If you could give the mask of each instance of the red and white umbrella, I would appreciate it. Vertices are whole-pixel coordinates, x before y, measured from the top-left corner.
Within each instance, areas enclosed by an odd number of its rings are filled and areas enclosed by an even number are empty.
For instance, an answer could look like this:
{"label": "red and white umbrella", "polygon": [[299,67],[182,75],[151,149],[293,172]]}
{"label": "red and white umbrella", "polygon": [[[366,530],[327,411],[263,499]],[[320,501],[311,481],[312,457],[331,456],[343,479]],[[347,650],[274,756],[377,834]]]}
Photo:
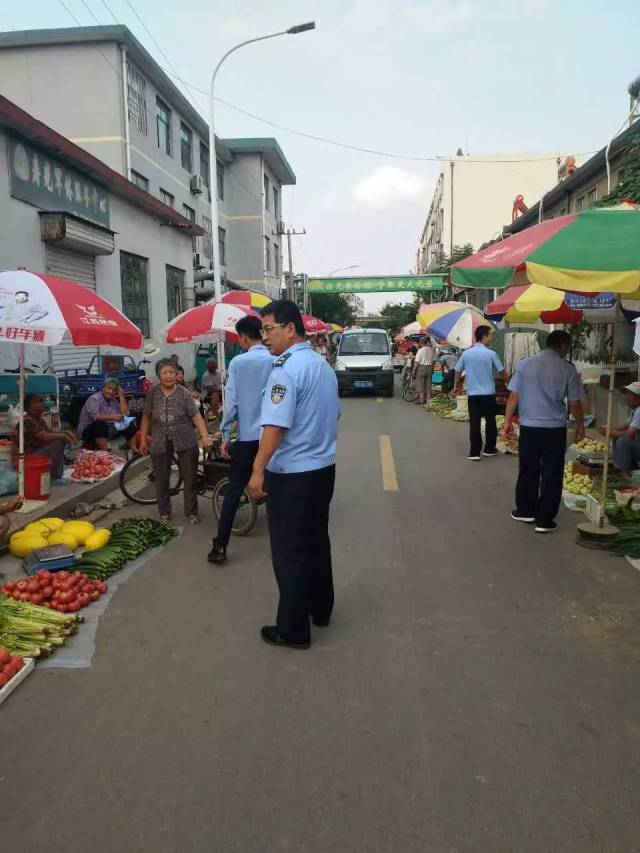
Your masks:
{"label": "red and white umbrella", "polygon": [[330,329],[328,324],[318,318],[311,315],[302,315],[302,318],[306,334],[327,333]]}
{"label": "red and white umbrella", "polygon": [[0,341],[8,341],[12,343],[54,346],[60,343],[65,336],[69,336],[74,345],[108,345],[138,350],[143,346],[143,333],[112,304],[88,288],[68,280],[47,275],[42,275],[22,270],[0,272]]}
{"label": "red and white umbrella", "polygon": [[68,280],[46,275],[35,274],[24,270],[0,272],[0,341],[19,344],[20,383],[19,388],[20,419],[19,424],[19,496],[24,497],[24,360],[25,344],[44,346],[56,346],[68,335],[75,346],[90,345],[108,345],[138,350],[143,346],[143,333],[113,305],[88,288]]}
{"label": "red and white umbrella", "polygon": [[221,333],[235,334],[235,325],[241,318],[250,314],[258,315],[248,307],[212,300],[212,301],[190,308],[171,321],[160,331],[159,336],[165,343],[174,344],[193,342],[202,343],[212,343],[219,342]]}

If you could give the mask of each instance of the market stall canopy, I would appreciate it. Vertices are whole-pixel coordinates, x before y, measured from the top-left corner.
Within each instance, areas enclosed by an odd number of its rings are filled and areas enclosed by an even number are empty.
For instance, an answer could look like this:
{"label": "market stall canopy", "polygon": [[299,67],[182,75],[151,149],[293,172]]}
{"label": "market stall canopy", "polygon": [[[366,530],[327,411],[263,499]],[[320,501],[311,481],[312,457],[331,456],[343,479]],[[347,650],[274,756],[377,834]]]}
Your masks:
{"label": "market stall canopy", "polygon": [[493,326],[490,322],[486,320],[481,311],[474,306],[453,301],[422,306],[416,318],[421,328],[427,331],[440,340],[445,340],[451,345],[462,348],[470,348],[475,342],[475,330],[482,325]]}
{"label": "market stall canopy", "polygon": [[56,346],[67,335],[76,346],[93,345],[111,345],[139,351],[143,344],[143,335],[139,328],[114,306],[94,291],[72,281],[48,275],[37,274],[24,270],[0,272],[0,341],[47,346]]}
{"label": "market stall canopy", "polygon": [[176,317],[160,330],[159,339],[164,342],[173,344],[195,342],[203,344],[220,342],[223,333],[235,335],[235,325],[241,318],[250,314],[256,314],[250,308],[221,301],[211,301],[189,309]]}
{"label": "market stall canopy", "polygon": [[446,274],[434,274],[430,275],[408,276],[381,276],[334,278],[309,278],[307,286],[308,293],[360,293],[414,291],[442,291],[447,279]]}
{"label": "market stall canopy", "polygon": [[615,207],[595,209],[544,221],[453,265],[451,269],[451,282],[456,285],[475,288],[496,288],[516,284],[533,283],[562,290],[588,294],[607,292],[630,295],[640,291],[640,211],[636,205],[626,203]]}
{"label": "market stall canopy", "polygon": [[329,326],[326,322],[321,320],[318,318],[311,315],[302,315],[303,322],[306,334],[310,334],[325,333],[329,331]]}
{"label": "market stall canopy", "polygon": [[226,304],[230,304],[243,307],[257,311],[274,301],[263,293],[247,290],[235,290],[226,293],[221,297],[220,301]]}

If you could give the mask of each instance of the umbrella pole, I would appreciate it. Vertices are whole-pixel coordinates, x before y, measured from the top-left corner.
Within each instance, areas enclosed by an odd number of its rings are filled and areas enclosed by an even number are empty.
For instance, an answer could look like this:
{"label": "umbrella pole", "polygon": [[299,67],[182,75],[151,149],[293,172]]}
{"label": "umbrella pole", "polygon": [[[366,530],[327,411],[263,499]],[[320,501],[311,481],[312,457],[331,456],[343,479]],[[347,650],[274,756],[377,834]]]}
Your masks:
{"label": "umbrella pole", "polygon": [[19,444],[18,467],[18,493],[20,498],[24,499],[24,470],[25,464],[24,441],[24,410],[25,388],[25,373],[24,369],[25,351],[25,344],[20,342],[19,347],[19,407],[20,411],[19,428]]}
{"label": "umbrella pole", "polygon": [[606,434],[607,439],[604,460],[604,467],[601,488],[600,502],[601,508],[598,526],[603,529],[604,524],[606,492],[607,486],[611,438],[610,434],[612,423],[613,399],[615,388],[616,339],[616,324],[614,319],[612,326],[612,337],[611,366],[607,406],[607,411]]}

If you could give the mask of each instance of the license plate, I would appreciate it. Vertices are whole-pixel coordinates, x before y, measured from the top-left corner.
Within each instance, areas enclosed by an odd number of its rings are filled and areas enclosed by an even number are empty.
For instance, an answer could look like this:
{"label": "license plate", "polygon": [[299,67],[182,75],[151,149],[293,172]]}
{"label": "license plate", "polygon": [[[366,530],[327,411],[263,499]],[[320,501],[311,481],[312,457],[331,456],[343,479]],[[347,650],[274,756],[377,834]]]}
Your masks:
{"label": "license plate", "polygon": [[372,389],[374,384],[372,380],[357,380],[353,383],[355,388],[366,389]]}

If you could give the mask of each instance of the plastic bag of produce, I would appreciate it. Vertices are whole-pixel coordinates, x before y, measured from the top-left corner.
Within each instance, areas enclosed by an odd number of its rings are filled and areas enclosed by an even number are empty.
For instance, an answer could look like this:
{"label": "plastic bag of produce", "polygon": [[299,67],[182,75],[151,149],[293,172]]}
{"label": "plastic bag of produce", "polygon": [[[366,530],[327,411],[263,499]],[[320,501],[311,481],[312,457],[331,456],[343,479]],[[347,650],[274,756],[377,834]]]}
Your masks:
{"label": "plastic bag of produce", "polygon": [[6,463],[0,463],[0,495],[18,494],[18,480],[16,472]]}

